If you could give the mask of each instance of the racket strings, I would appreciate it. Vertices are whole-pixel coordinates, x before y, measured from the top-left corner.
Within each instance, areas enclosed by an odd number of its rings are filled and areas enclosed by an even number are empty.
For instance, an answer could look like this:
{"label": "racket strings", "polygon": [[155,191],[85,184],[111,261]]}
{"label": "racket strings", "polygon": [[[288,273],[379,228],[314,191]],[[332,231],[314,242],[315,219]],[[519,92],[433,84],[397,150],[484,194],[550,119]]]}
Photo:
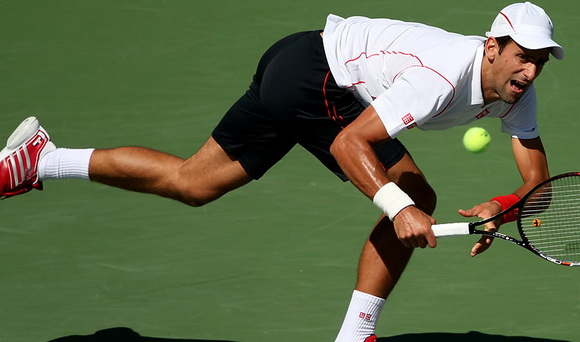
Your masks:
{"label": "racket strings", "polygon": [[572,263],[580,262],[580,176],[573,175],[556,179],[540,187],[529,196],[521,211],[518,222],[522,231],[532,247],[544,254],[559,260]]}

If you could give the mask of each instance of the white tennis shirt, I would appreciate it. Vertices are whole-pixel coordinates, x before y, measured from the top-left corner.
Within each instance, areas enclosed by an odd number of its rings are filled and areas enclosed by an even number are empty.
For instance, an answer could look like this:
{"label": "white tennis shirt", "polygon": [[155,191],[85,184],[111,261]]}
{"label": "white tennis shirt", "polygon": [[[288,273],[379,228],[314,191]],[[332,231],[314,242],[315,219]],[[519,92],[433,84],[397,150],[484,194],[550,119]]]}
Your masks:
{"label": "white tennis shirt", "polygon": [[537,109],[535,88],[531,86],[516,104],[508,104],[499,100],[485,106],[481,87],[481,70],[485,37],[460,35],[422,24],[386,19],[371,19],[363,17],[342,18],[332,14],[327,17],[323,38],[325,52],[332,73],[338,85],[351,90],[365,106],[372,105],[377,112],[389,135],[394,138],[404,130],[416,127],[426,130],[439,130],[466,124],[487,117],[502,118],[502,131],[516,137],[526,139],[539,136],[537,124]]}

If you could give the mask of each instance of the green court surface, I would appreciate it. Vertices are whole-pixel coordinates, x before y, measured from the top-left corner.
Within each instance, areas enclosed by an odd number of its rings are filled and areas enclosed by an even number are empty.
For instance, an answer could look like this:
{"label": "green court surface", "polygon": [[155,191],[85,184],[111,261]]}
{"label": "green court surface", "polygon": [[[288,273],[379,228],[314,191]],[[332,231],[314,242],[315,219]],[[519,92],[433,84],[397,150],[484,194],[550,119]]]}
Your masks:
{"label": "green court surface", "polygon": [[[304,150],[297,148],[263,178],[202,208],[192,208],[158,197],[127,192],[81,181],[46,182],[44,190],[0,202],[0,342],[80,341],[100,330],[90,341],[133,341],[137,333],[149,341],[317,341],[332,341],[341,324],[354,285],[359,251],[379,211],[350,184],[340,182]],[[460,33],[483,35],[506,1],[409,0],[405,1],[125,0],[0,0],[0,138],[5,139],[25,116],[36,115],[59,147],[88,147],[145,146],[187,157],[201,145],[228,107],[246,90],[261,53],[277,39],[297,31],[322,28],[327,14],[387,17],[427,23]],[[474,237],[442,239],[436,249],[418,250],[400,283],[388,301],[377,330],[381,342],[474,341],[504,342],[535,341],[580,341],[580,269],[553,265],[512,244],[497,240],[492,249],[475,259],[468,256]],[[442,132],[409,131],[401,137],[439,195],[435,216],[439,223],[460,220],[457,210],[512,191],[521,183],[510,153],[509,137],[500,133],[498,120],[481,121],[494,137],[490,149],[479,155],[467,153],[460,144],[465,127]],[[556,23],[556,40],[567,49],[564,61],[550,61],[537,82],[541,130],[553,174],[580,170],[579,136],[580,6],[576,0],[538,0]]]}

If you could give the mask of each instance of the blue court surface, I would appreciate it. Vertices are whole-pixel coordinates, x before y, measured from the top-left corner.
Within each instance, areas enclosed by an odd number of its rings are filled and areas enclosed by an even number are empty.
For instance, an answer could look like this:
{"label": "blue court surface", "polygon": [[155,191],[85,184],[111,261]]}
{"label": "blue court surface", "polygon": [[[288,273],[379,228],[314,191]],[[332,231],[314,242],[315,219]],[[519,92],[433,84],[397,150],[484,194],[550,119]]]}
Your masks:
{"label": "blue court surface", "polygon": [[[303,149],[297,148],[262,179],[198,209],[150,195],[137,194],[77,180],[46,182],[44,190],[0,202],[0,342],[86,341],[167,341],[306,342],[333,341],[342,321],[355,282],[358,254],[380,212],[350,184],[340,182]],[[5,139],[26,116],[36,115],[58,146],[75,148],[88,147],[146,146],[187,158],[203,143],[226,110],[246,90],[261,54],[276,40],[294,32],[322,28],[327,14],[385,17],[422,22],[465,34],[483,35],[506,1],[410,0],[406,1],[122,0],[0,0],[0,138]],[[492,249],[475,259],[468,256],[476,237],[442,239],[436,249],[417,250],[407,270],[382,312],[377,332],[381,342],[460,342],[580,341],[580,269],[553,265],[512,244],[496,240]],[[511,154],[509,137],[501,132],[497,120],[483,120],[480,124],[492,133],[492,146],[483,154],[470,154],[460,144],[466,126],[442,132],[409,131],[401,137],[439,195],[438,209],[434,215],[438,222],[460,221],[457,209],[468,208],[494,196],[512,192],[521,182]],[[539,120],[552,174],[580,170],[579,144],[580,72],[580,6],[576,0],[537,1],[550,15],[556,26],[555,39],[566,48],[566,59],[550,61],[536,83],[539,95]],[[514,224],[504,226],[505,232],[514,232]]]}

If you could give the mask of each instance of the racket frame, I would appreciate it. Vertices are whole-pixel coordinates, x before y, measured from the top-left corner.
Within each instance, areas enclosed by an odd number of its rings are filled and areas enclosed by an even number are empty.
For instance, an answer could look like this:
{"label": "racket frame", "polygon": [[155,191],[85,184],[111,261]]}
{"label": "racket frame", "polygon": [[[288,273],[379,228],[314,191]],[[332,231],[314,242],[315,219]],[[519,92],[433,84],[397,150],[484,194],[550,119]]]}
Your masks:
{"label": "racket frame", "polygon": [[[521,210],[528,199],[535,194],[538,189],[549,183],[562,178],[574,176],[580,176],[580,172],[568,172],[550,178],[540,183],[533,188],[523,197],[516,203],[497,214],[489,218],[475,222],[438,225],[441,226],[450,226],[456,233],[447,235],[447,236],[456,235],[460,235],[477,234],[505,240],[525,248],[544,259],[553,263],[565,266],[580,266],[580,261],[574,262],[558,259],[547,255],[534,247],[529,241],[522,227]],[[513,210],[518,210],[517,215],[516,224],[521,240],[496,231],[488,231],[476,229],[476,227],[493,221],[504,216],[504,215]],[[461,227],[458,225],[467,225],[467,227]],[[458,232],[463,230],[466,232]],[[455,227],[450,225],[456,225]]]}

